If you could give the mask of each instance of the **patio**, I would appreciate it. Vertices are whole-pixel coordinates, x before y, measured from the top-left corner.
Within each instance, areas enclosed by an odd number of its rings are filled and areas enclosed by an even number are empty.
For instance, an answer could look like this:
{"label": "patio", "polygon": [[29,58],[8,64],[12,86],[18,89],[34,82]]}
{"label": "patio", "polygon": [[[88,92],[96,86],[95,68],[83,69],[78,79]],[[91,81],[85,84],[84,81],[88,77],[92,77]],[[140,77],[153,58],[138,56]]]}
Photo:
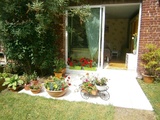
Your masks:
{"label": "patio", "polygon": [[71,86],[70,86],[68,91],[67,94],[62,97],[58,98],[54,98],[49,96],[45,90],[43,89],[41,93],[37,94],[33,94],[29,91],[23,90],[18,93],[24,93],[35,96],[36,95],[48,98],[58,99],[61,100],[76,101],[80,101],[93,103],[98,104],[108,105],[110,104],[114,106],[128,108],[139,109],[144,110],[148,110],[152,111],[153,109],[150,103],[147,98],[143,92],[136,79],[136,75],[137,75],[135,71],[123,70],[119,70],[105,69],[96,73],[94,72],[88,72],[91,74],[99,74],[100,76],[104,76],[108,78],[109,79],[108,83],[109,89],[108,91],[110,95],[110,99],[107,101],[102,100],[99,96],[90,97],[88,100],[83,99],[79,91],[79,84],[81,84],[81,82],[80,77],[87,73],[86,71],[69,71],[68,77],[69,75],[71,79]]}

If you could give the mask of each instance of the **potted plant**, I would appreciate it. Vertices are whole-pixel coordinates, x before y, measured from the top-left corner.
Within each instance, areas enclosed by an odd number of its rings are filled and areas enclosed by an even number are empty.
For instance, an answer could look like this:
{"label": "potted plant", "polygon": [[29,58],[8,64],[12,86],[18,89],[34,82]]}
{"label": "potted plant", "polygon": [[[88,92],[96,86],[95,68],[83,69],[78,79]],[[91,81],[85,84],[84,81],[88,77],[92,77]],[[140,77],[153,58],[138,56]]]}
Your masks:
{"label": "potted plant", "polygon": [[25,72],[22,77],[21,75],[21,78],[24,82],[24,88],[25,90],[29,90],[30,88],[30,86],[31,76],[26,74]]}
{"label": "potted plant", "polygon": [[152,44],[146,44],[145,48],[145,52],[146,53],[142,54],[141,60],[142,58],[142,64],[141,64],[143,68],[144,72],[142,73],[143,79],[145,82],[149,83],[153,83],[154,80],[157,75],[159,75],[160,71],[159,73],[160,67],[159,63],[160,57],[160,47],[159,49],[156,45]]}
{"label": "potted plant", "polygon": [[45,82],[44,85],[47,92],[50,96],[55,97],[59,97],[65,95],[67,91],[67,89],[69,86],[70,85],[69,80],[71,78],[68,77],[67,81],[62,77],[63,78],[53,77],[51,82],[51,80]]}
{"label": "potted plant", "polygon": [[56,58],[54,60],[54,72],[55,76],[60,78],[60,76],[61,78],[64,73],[65,75],[66,70],[66,66],[65,62],[61,57],[60,59]]}
{"label": "potted plant", "polygon": [[95,83],[98,90],[102,91],[107,89],[108,87],[107,88],[107,83],[108,79],[104,77],[103,77],[99,79],[97,78],[95,79]]}
{"label": "potted plant", "polygon": [[86,93],[84,92],[86,92],[93,95],[97,95],[97,91],[98,92],[96,87],[95,84],[90,81],[84,81],[81,86],[82,92]]}
{"label": "potted plant", "polygon": [[22,87],[22,86],[24,82],[21,78],[20,80],[20,77],[17,75],[13,75],[13,76],[5,78],[5,83],[4,81],[3,86],[7,85],[9,85],[7,87],[9,88],[7,89],[15,90],[13,91],[18,90]]}
{"label": "potted plant", "polygon": [[7,73],[0,73],[0,91],[4,90],[4,89],[8,87],[6,86],[2,86],[5,81],[5,78],[11,76],[11,74]]}
{"label": "potted plant", "polygon": [[37,72],[35,71],[34,70],[33,74],[30,75],[30,77],[32,84],[38,84],[38,78],[37,80],[38,75],[37,77]]}
{"label": "potted plant", "polygon": [[30,85],[30,89],[33,94],[37,94],[41,92],[42,87],[41,83],[36,83],[38,84],[32,84]]}

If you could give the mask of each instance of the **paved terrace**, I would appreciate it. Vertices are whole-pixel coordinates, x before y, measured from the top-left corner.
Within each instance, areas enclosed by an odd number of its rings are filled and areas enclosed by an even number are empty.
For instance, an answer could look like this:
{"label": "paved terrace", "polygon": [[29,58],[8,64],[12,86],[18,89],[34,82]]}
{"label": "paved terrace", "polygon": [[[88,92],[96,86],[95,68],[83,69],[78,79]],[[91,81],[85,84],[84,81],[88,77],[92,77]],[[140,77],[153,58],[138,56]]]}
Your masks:
{"label": "paved terrace", "polygon": [[110,99],[107,101],[102,100],[99,96],[90,97],[88,100],[83,99],[80,94],[79,87],[79,83],[80,85],[82,81],[79,78],[87,73],[86,71],[69,71],[68,76],[70,76],[71,80],[71,84],[72,84],[69,88],[68,92],[62,97],[56,98],[50,97],[47,92],[46,93],[44,87],[42,91],[42,92],[36,95],[31,93],[30,91],[23,90],[18,93],[24,93],[35,96],[43,96],[43,97],[56,99],[72,101],[81,101],[88,102],[96,104],[108,105],[110,104],[114,106],[126,108],[131,108],[135,109],[148,110],[152,111],[153,109],[150,103],[147,98],[143,92],[136,79],[137,74],[135,73],[137,72],[126,70],[119,70],[105,69],[98,72],[88,72],[90,74],[98,74],[101,76],[107,77],[109,79],[108,84],[109,87],[108,91],[110,95]]}

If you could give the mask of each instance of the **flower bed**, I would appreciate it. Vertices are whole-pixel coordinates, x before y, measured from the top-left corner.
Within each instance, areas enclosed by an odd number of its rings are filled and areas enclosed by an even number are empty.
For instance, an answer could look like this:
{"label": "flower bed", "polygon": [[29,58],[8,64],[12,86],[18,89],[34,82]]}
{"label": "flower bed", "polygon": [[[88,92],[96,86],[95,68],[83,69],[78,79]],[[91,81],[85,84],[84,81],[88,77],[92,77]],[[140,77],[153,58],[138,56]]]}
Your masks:
{"label": "flower bed", "polygon": [[97,64],[96,62],[88,58],[81,58],[80,60],[72,59],[73,58],[68,58],[68,64],[70,67],[70,69],[83,70],[96,70]]}

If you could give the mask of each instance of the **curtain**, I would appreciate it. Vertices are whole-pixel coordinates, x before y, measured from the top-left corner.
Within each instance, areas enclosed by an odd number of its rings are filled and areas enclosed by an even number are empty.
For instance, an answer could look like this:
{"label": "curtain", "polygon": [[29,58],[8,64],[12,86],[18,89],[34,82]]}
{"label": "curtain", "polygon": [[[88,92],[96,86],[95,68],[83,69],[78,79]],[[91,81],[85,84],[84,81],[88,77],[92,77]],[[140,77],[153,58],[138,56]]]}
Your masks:
{"label": "curtain", "polygon": [[100,20],[100,9],[98,8],[92,8],[91,11],[91,15],[87,20],[85,24],[86,32],[88,43],[88,47],[90,52],[91,58],[92,60],[94,56],[98,50],[99,40],[99,36]]}

